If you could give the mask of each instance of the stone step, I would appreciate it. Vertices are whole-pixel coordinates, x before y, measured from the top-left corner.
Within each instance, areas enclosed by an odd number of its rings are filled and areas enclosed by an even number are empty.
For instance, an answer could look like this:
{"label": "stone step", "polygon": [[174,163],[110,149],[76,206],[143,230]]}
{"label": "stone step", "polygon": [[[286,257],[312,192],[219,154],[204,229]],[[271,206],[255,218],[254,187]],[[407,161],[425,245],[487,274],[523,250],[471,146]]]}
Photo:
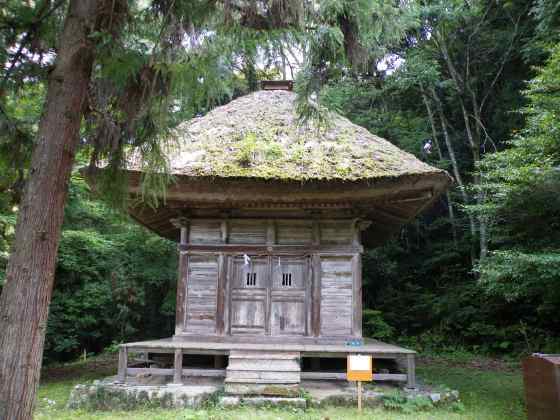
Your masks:
{"label": "stone step", "polygon": [[266,360],[258,359],[231,359],[230,357],[227,370],[246,371],[299,371],[301,370],[299,360],[284,360],[282,359],[276,360],[264,359]]}
{"label": "stone step", "polygon": [[278,371],[242,371],[228,370],[226,373],[225,383],[238,382],[249,383],[252,381],[255,383],[299,383],[301,379],[299,371],[292,372]]}
{"label": "stone step", "polygon": [[267,360],[299,360],[300,356],[300,352],[274,352],[266,351],[268,352],[256,351],[246,351],[232,350],[229,355],[229,359],[244,359]]}
{"label": "stone step", "polygon": [[229,357],[229,362],[226,371],[225,383],[258,384],[298,384],[301,379],[300,354],[297,352],[281,352],[237,351],[231,351]]}

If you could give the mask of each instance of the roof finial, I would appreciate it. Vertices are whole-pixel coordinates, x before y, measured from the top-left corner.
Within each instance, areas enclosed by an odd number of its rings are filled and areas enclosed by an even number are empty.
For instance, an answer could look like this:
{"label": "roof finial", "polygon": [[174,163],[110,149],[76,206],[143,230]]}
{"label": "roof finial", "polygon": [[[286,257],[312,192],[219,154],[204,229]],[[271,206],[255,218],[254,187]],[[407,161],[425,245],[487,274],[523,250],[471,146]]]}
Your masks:
{"label": "roof finial", "polygon": [[292,91],[293,89],[293,81],[291,80],[264,80],[260,82],[261,84],[261,89],[264,90],[281,90]]}

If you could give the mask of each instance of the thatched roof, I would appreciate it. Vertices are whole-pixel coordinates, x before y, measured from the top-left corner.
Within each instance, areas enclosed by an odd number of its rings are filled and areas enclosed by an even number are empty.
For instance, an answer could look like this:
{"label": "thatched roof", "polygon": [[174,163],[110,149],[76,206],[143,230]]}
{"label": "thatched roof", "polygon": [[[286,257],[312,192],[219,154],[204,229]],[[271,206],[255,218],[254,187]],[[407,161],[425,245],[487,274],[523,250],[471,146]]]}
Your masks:
{"label": "thatched roof", "polygon": [[[422,162],[412,155],[399,149],[386,140],[375,135],[335,113],[330,113],[330,127],[321,130],[311,126],[299,124],[295,111],[295,94],[288,91],[259,91],[236,99],[226,105],[217,108],[202,117],[195,118],[179,126],[175,131],[177,145],[169,157],[171,174],[201,177],[207,176],[225,178],[252,178],[286,180],[336,180],[349,181],[399,177],[405,175],[426,175],[444,172]],[[129,171],[141,170],[140,165],[129,165]]]}
{"label": "thatched roof", "polygon": [[[337,114],[331,113],[329,129],[318,130],[314,127],[299,125],[295,110],[295,94],[290,91],[256,91],[179,126],[174,133],[176,146],[167,153],[171,172],[176,180],[167,188],[165,200],[156,209],[136,201],[129,209],[130,215],[143,225],[165,237],[177,240],[179,232],[172,219],[186,214],[191,218],[255,217],[309,218],[311,213],[327,218],[359,217],[374,222],[364,236],[369,245],[379,244],[437,199],[452,180],[445,171],[430,166]],[[133,196],[140,193],[142,165],[133,159],[128,166],[129,191]]]}

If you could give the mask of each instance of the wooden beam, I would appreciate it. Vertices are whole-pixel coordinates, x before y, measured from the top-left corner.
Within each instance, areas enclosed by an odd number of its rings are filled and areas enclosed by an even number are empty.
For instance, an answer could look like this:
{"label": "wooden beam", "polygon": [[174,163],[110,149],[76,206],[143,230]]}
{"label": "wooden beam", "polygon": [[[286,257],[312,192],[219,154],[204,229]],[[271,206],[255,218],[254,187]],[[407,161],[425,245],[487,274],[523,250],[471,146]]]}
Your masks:
{"label": "wooden beam", "polygon": [[430,200],[434,197],[434,193],[431,189],[430,190],[424,191],[419,193],[419,194],[411,196],[405,196],[392,198],[388,200],[387,201],[387,202],[392,203],[401,203],[414,202]]}
{"label": "wooden beam", "polygon": [[181,349],[175,349],[174,354],[174,360],[173,379],[173,383],[176,384],[182,384],[183,366],[183,354]]}
{"label": "wooden beam", "polygon": [[[346,372],[317,372],[319,371],[308,372],[302,371],[300,375],[302,380],[346,380]],[[407,380],[407,374],[389,374],[373,373],[373,381],[396,381],[403,382]]]}
{"label": "wooden beam", "polygon": [[346,245],[322,245],[318,246],[308,245],[277,245],[255,244],[185,244],[178,247],[183,251],[187,251],[190,253],[197,253],[201,252],[242,254],[246,253],[251,254],[265,255],[288,254],[311,254],[316,253],[337,254],[347,256],[351,256],[357,253],[363,252],[363,246],[356,247],[350,244]]}
{"label": "wooden beam", "polygon": [[[203,369],[199,368],[182,368],[182,376],[203,377],[225,377],[226,373],[226,369],[216,368]],[[175,369],[165,368],[127,368],[126,375],[133,376],[140,375],[167,376],[174,376]]]}
{"label": "wooden beam", "polygon": [[[415,174],[369,180],[367,179],[351,182],[343,180],[310,180],[306,182],[249,178],[240,179],[176,175],[177,181],[169,187],[166,193],[166,202],[171,203],[175,201],[183,202],[188,201],[231,203],[235,203],[234,208],[240,201],[261,202],[277,201],[284,202],[288,196],[294,200],[303,201],[336,200],[357,200],[406,195],[413,195],[415,191],[424,191],[431,188],[442,189],[451,184],[451,179],[446,172],[428,174]],[[133,172],[129,172],[129,193],[141,194],[141,185],[140,174]]]}
{"label": "wooden beam", "polygon": [[[220,368],[210,368],[206,369],[200,368],[184,368],[182,371],[183,376],[200,377],[213,377],[222,378],[226,376],[226,369]],[[314,371],[312,372],[300,372],[301,380],[346,380],[346,372],[322,372]],[[145,375],[147,374],[155,376],[170,376],[174,375],[174,369],[154,368],[127,368],[126,373],[129,376]],[[388,374],[374,373],[373,381],[390,381],[407,382],[407,374]]]}

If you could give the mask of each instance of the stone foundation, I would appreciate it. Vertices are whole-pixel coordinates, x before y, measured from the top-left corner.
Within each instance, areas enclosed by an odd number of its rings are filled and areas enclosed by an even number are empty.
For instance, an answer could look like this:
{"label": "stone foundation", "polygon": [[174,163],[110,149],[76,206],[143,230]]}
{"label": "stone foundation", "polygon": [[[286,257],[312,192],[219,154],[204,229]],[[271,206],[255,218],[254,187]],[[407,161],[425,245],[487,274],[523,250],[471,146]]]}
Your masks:
{"label": "stone foundation", "polygon": [[[234,407],[239,405],[262,406],[280,406],[304,409],[309,407],[340,406],[355,406],[357,402],[356,385],[345,381],[303,381],[298,388],[292,386],[270,385],[263,386],[244,384],[239,384],[224,391],[223,379],[218,378],[188,378],[188,384],[172,385],[160,384],[157,378],[138,378],[133,382],[122,384],[115,382],[114,377],[87,385],[78,385],[72,390],[67,407],[75,409],[79,408],[91,410],[128,410],[146,408],[198,408],[208,405],[219,405],[225,407]],[[410,400],[419,399],[430,402],[434,406],[443,406],[459,400],[458,391],[440,390],[423,387],[413,390],[403,390],[395,386],[387,385],[365,384],[363,395],[363,407],[383,406],[388,397]]]}
{"label": "stone foundation", "polygon": [[67,407],[73,409],[81,408],[91,410],[129,410],[141,408],[199,408],[215,399],[222,389],[221,384],[209,382],[205,384],[173,385],[119,384],[111,378],[103,381],[96,381],[90,385],[76,385],[71,393]]}

